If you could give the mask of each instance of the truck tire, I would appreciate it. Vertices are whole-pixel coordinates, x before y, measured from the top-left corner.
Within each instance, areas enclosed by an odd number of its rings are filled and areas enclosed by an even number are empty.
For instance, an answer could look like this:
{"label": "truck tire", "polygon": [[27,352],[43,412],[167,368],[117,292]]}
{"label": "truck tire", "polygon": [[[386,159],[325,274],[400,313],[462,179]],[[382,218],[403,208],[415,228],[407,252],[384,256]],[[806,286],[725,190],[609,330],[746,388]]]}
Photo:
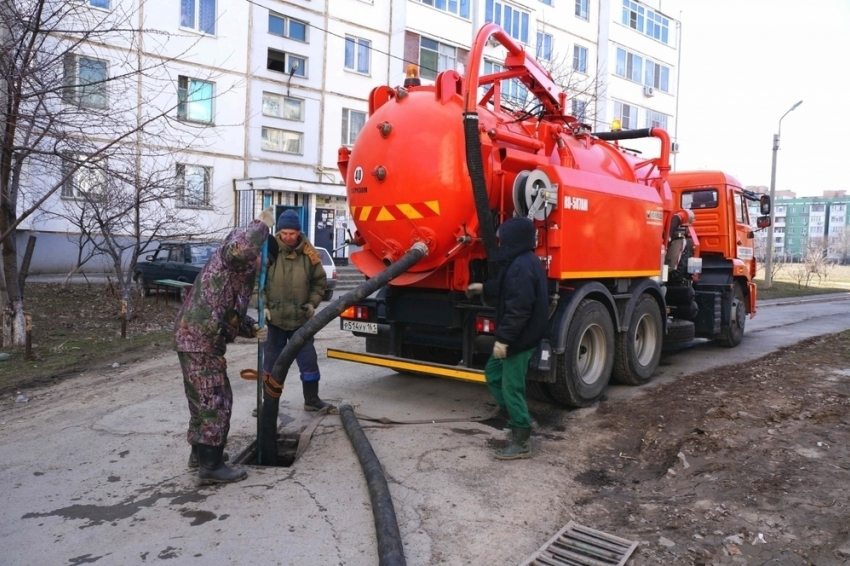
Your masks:
{"label": "truck tire", "polygon": [[738,346],[741,342],[744,335],[746,319],[745,301],[743,291],[740,285],[735,282],[730,327],[722,328],[720,333],[715,338],[715,342],[721,346],[730,348]]}
{"label": "truck tire", "polygon": [[641,385],[648,382],[657,369],[660,359],[663,341],[661,312],[655,299],[650,295],[643,293],[638,299],[626,332],[617,334],[615,344],[614,366],[612,376],[612,380],[616,383],[628,385]]}
{"label": "truck tire", "polygon": [[548,386],[549,384],[537,381],[527,380],[526,383],[526,392],[529,397],[538,401],[548,402],[553,403],[554,399],[550,393]]}
{"label": "truck tire", "polygon": [[557,355],[556,383],[547,384],[549,392],[558,404],[571,407],[586,407],[595,402],[602,394],[610,379],[614,360],[614,332],[613,323],[607,310],[600,302],[590,299],[583,299],[579,305],[569,326],[564,353]]}
{"label": "truck tire", "polygon": [[678,319],[670,319],[667,324],[667,334],[664,340],[665,344],[678,344],[687,343],[693,341],[695,337],[695,327],[693,321]]}

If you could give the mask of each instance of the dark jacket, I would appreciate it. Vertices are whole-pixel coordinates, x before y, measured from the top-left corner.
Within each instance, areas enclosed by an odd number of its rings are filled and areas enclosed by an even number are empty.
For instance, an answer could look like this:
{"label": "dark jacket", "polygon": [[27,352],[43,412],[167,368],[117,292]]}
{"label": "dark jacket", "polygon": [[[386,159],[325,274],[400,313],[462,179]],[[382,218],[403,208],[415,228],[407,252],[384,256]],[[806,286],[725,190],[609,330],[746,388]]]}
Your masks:
{"label": "dark jacket", "polygon": [[176,318],[174,326],[175,348],[178,352],[191,352],[224,355],[227,344],[237,336],[252,337],[255,321],[246,314],[249,300],[253,289],[256,272],[256,260],[268,235],[268,228],[257,219],[245,229],[235,229],[227,237],[223,243],[214,253],[197,277]]}
{"label": "dark jacket", "polygon": [[485,295],[496,295],[496,340],[508,345],[508,356],[513,355],[534,347],[548,334],[548,299],[547,278],[539,258],[534,254],[535,232],[533,222],[527,218],[510,218],[499,227],[500,244],[495,258],[501,267],[498,278],[487,282],[484,286]]}

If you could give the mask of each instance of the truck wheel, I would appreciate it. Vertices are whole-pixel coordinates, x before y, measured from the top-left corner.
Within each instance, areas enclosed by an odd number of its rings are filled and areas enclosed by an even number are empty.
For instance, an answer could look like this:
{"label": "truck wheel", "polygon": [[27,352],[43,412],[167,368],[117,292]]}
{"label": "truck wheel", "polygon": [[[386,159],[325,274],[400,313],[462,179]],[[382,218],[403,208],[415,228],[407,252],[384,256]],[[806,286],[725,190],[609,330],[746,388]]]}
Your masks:
{"label": "truck wheel", "polygon": [[667,335],[664,341],[667,344],[680,344],[693,341],[695,337],[695,327],[693,321],[678,319],[669,319],[667,326]]}
{"label": "truck wheel", "polygon": [[538,401],[551,402],[555,401],[549,391],[548,384],[539,381],[527,380],[526,383],[526,392],[528,396]]}
{"label": "truck wheel", "polygon": [[589,406],[600,397],[609,381],[614,361],[614,332],[612,320],[606,308],[600,302],[590,299],[584,299],[579,305],[571,322],[568,332],[565,352],[557,356],[556,383],[547,384],[550,393],[556,402],[564,406],[581,407]]}
{"label": "truck wheel", "polygon": [[742,341],[744,335],[746,319],[745,301],[743,292],[741,287],[737,282],[734,286],[734,294],[732,306],[732,315],[729,327],[723,328],[720,333],[715,338],[716,344],[729,348],[738,346]]}
{"label": "truck wheel", "polygon": [[663,339],[662,334],[662,318],[658,305],[653,297],[647,294],[642,294],[638,299],[627,332],[616,334],[615,360],[612,378],[615,383],[630,385],[641,385],[648,382],[657,369],[660,359]]}

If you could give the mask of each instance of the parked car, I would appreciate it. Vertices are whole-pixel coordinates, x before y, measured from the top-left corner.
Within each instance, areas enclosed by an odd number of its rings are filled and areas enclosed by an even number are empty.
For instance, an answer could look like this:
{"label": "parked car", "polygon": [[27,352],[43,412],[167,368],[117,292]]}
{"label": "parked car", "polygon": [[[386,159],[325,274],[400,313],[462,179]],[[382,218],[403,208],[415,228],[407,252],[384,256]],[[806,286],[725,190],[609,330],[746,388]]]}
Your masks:
{"label": "parked car", "polygon": [[193,283],[198,274],[216,249],[220,246],[220,242],[161,242],[159,248],[152,254],[146,256],[144,261],[137,261],[134,275],[134,279],[145,294],[152,288],[154,281],[167,279]]}
{"label": "parked car", "polygon": [[326,291],[323,297],[323,301],[328,301],[332,300],[335,287],[336,287],[338,275],[335,265],[329,252],[325,248],[317,247],[322,260],[322,265],[326,273],[327,277]]}

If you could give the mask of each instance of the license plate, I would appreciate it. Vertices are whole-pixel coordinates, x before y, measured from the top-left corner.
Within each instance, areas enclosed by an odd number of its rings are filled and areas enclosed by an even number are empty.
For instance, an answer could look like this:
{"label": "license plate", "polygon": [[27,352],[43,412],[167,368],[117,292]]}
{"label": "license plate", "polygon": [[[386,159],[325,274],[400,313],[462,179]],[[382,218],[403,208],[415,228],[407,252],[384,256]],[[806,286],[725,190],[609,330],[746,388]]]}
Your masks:
{"label": "license plate", "polygon": [[343,323],[342,329],[349,331],[376,334],[378,334],[377,323],[344,320]]}

